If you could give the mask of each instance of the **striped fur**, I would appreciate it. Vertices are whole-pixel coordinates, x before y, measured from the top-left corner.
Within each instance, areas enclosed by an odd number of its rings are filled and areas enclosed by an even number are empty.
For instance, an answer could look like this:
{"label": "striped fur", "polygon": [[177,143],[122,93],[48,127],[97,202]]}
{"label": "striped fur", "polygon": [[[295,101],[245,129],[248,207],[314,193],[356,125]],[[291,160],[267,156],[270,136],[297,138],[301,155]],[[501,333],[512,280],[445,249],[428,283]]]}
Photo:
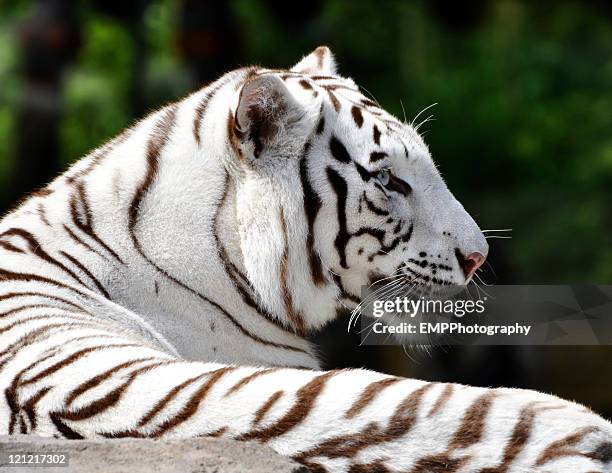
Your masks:
{"label": "striped fur", "polygon": [[[33,195],[0,222],[0,423],[2,433],[31,433],[76,439],[88,437],[219,437],[259,441],[319,472],[610,472],[612,456],[612,425],[584,407],[532,391],[480,388],[396,378],[363,370],[319,371],[315,351],[304,335],[332,320],[339,305],[354,306],[359,300],[359,288],[375,275],[387,276],[405,268],[404,280],[425,285],[466,282],[454,252],[487,254],[486,242],[476,224],[447,190],[417,132],[362,96],[352,81],[335,75],[333,59],[328,49],[320,47],[291,70],[248,68],[232,72],[197,92],[154,113],[89,155],[44,189]],[[390,169],[389,181],[380,178],[380,169]]]}

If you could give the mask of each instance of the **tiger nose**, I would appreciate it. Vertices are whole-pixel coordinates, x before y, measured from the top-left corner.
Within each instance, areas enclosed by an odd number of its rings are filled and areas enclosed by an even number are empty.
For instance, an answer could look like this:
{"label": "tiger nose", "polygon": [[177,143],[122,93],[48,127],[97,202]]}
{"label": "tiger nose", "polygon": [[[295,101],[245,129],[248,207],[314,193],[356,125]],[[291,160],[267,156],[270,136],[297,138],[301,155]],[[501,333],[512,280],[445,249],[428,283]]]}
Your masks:
{"label": "tiger nose", "polygon": [[473,252],[466,257],[458,248],[455,250],[455,254],[460,266],[462,269],[466,279],[467,281],[486,260],[486,256],[478,252]]}

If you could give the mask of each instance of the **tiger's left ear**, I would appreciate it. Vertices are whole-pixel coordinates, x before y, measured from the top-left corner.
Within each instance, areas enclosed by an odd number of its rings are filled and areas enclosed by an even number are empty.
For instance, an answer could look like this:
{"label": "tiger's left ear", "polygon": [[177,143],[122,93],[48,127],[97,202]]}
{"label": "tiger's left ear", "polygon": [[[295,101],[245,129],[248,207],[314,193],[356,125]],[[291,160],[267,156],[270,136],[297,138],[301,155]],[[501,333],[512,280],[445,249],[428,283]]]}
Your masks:
{"label": "tiger's left ear", "polygon": [[297,64],[291,69],[291,71],[300,73],[322,75],[336,75],[336,63],[333,54],[327,46],[320,46],[313,51],[313,52],[306,56]]}

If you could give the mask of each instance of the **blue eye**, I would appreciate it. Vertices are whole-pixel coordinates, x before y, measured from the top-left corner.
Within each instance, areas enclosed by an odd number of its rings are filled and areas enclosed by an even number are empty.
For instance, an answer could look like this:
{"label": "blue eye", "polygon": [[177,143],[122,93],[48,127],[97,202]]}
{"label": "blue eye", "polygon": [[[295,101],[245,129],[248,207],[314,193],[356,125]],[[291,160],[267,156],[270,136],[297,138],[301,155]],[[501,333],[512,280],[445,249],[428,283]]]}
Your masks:
{"label": "blue eye", "polygon": [[376,176],[377,178],[383,186],[387,186],[389,184],[390,178],[390,173],[388,169],[383,169],[378,172]]}

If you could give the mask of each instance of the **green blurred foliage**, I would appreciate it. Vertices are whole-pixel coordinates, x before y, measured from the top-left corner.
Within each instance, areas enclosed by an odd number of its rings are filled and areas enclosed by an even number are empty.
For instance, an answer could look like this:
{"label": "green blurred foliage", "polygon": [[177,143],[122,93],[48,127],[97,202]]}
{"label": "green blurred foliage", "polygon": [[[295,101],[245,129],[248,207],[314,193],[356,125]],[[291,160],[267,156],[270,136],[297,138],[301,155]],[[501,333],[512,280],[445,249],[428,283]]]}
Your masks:
{"label": "green blurred foliage", "polygon": [[177,3],[170,1],[153,2],[147,9],[142,24],[147,56],[144,69],[144,77],[135,78],[134,60],[137,53],[134,46],[134,31],[126,24],[99,13],[91,8],[84,8],[83,43],[77,63],[70,71],[66,82],[65,119],[62,128],[63,157],[66,163],[70,163],[127,127],[136,117],[131,117],[132,95],[136,88],[146,90],[147,101],[154,108],[189,92],[189,84],[174,47],[174,34],[177,28]]}
{"label": "green blurred foliage", "polygon": [[[422,108],[438,103],[420,116],[417,122],[434,113],[436,119],[421,126],[433,155],[452,190],[484,228],[513,228],[513,240],[492,240],[493,250],[504,253],[514,282],[548,283],[581,282],[612,282],[612,86],[612,20],[589,2],[558,2],[554,4],[513,0],[492,1],[473,24],[461,29],[442,22],[428,1],[322,0],[320,10],[310,19],[288,23],[279,19],[269,4],[260,0],[234,0],[230,5],[243,41],[242,64],[255,63],[286,68],[318,44],[327,43],[337,56],[341,74],[351,76],[395,115],[411,120]],[[176,46],[180,2],[169,0],[152,1],[141,23],[148,56],[142,74],[135,78],[134,32],[127,26],[90,8],[83,8],[83,45],[66,78],[65,113],[61,132],[63,161],[68,164],[97,146],[137,118],[131,115],[134,88],[141,90],[151,108],[187,93],[194,87]],[[20,88],[16,26],[28,11],[28,2],[15,2],[15,6],[4,11],[0,23],[0,186],[9,185],[14,130],[14,112]]]}
{"label": "green blurred foliage", "polygon": [[64,161],[69,162],[85,154],[94,147],[99,146],[101,141],[110,138],[128,125],[130,120],[130,84],[132,77],[132,64],[133,53],[130,36],[122,24],[97,15],[89,15],[83,26],[84,43],[79,55],[78,66],[71,70],[66,80],[65,107],[65,116],[61,130],[61,138]]}
{"label": "green blurred foliage", "polygon": [[29,11],[27,1],[17,1],[8,5],[2,5],[3,13],[0,17],[0,189],[4,189],[10,182],[10,174],[13,157],[11,151],[14,145],[15,123],[15,111],[19,97],[19,88],[20,82],[18,72],[18,39],[15,33],[16,25],[28,15]]}

